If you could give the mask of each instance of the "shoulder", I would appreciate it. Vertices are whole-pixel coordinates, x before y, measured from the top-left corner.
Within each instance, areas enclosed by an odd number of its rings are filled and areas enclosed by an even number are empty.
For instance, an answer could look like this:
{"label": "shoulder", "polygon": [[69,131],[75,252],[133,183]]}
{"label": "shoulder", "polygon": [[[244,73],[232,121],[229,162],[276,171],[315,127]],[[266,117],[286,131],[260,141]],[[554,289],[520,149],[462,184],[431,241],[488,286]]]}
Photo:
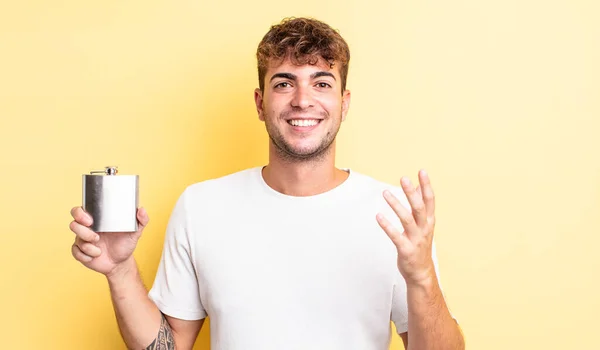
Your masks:
{"label": "shoulder", "polygon": [[354,171],[352,173],[353,179],[352,192],[356,199],[360,201],[361,205],[371,209],[376,213],[382,213],[394,224],[400,225],[397,216],[385,199],[383,195],[384,191],[389,191],[400,203],[404,207],[410,211],[411,207],[407,197],[403,190],[399,184],[395,185],[365,174]]}
{"label": "shoulder", "polygon": [[249,186],[255,179],[256,175],[260,168],[250,168],[218,177],[208,179],[191,184],[183,191],[189,196],[193,196],[199,194],[203,194],[213,192],[228,192],[238,190],[240,190],[234,186],[244,185]]}
{"label": "shoulder", "polygon": [[246,169],[218,177],[208,179],[191,184],[186,187],[181,196],[187,204],[214,203],[220,200],[230,199],[233,196],[238,196],[243,195],[245,191],[248,191],[256,187],[256,177],[261,168],[256,167]]}
{"label": "shoulder", "polygon": [[402,201],[405,199],[405,195],[402,189],[399,184],[394,185],[366,174],[350,169],[352,175],[354,180],[353,185],[358,189],[365,191],[365,192],[375,194],[379,196],[382,195],[383,191],[388,190],[394,194],[398,199]]}

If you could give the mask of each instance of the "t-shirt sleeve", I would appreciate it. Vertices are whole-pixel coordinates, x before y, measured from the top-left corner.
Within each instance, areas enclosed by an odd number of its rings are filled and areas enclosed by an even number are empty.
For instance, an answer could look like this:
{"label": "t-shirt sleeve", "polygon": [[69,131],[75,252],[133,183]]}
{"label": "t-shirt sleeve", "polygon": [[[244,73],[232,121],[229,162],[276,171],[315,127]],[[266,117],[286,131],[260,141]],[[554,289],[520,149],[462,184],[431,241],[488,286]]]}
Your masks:
{"label": "t-shirt sleeve", "polygon": [[[398,270],[396,277],[396,283],[394,284],[392,304],[392,309],[391,318],[394,323],[398,334],[404,333],[408,331],[408,310],[407,291],[406,282]],[[432,258],[439,285],[441,290],[441,287],[439,269],[436,251],[435,240],[432,245]]]}
{"label": "t-shirt sleeve", "polygon": [[186,210],[186,190],[177,201],[170,217],[167,227],[162,254],[154,283],[148,294],[150,298],[165,315],[185,320],[196,320],[205,318],[207,314],[202,305],[200,298],[199,285],[193,259],[193,234],[190,230],[188,214]]}

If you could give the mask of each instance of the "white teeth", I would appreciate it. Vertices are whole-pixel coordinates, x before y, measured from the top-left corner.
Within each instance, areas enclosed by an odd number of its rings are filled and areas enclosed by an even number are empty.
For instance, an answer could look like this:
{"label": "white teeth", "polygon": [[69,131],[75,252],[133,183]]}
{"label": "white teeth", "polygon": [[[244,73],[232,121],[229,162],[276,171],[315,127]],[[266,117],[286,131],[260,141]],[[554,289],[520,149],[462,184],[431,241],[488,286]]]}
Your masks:
{"label": "white teeth", "polygon": [[304,126],[302,127],[312,126],[316,125],[320,121],[312,119],[310,120],[302,119],[304,120],[289,120],[289,123],[294,126]]}

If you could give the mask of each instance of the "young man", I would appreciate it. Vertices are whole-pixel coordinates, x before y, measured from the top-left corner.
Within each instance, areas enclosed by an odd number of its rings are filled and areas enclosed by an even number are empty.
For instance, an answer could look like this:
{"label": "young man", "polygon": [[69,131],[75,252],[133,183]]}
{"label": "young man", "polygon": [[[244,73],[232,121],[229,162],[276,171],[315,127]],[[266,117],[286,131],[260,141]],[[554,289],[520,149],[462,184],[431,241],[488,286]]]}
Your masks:
{"label": "young man", "polygon": [[421,170],[417,189],[404,177],[399,189],[353,171],[335,168],[335,138],[350,105],[350,92],[345,88],[350,56],[348,46],[339,34],[324,23],[311,19],[288,19],[270,29],[257,48],[259,87],[254,94],[259,119],[265,123],[269,138],[269,161],[267,165],[191,185],[179,197],[169,221],[162,256],[154,285],[148,293],[141,281],[132,253],[149,219],[143,208],[137,212],[141,230],[132,234],[98,234],[88,229],[93,219],[79,207],[73,208],[71,228],[77,235],[71,253],[86,267],[107,275],[117,319],[124,340],[131,349],[191,349],[206,316],[211,317],[211,348],[229,350],[309,349],[382,350],[389,348],[391,320],[409,350],[464,349],[464,342],[460,330],[448,311],[439,286],[433,241],[434,215],[434,198],[427,174]]}

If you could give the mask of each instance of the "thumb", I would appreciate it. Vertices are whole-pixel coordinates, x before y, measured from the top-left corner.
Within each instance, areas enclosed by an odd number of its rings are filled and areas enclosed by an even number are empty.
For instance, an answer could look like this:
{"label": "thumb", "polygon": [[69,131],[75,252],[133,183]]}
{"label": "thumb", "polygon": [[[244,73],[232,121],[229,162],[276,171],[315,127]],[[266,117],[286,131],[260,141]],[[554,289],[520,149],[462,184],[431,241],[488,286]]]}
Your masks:
{"label": "thumb", "polygon": [[147,226],[149,222],[149,218],[148,214],[145,209],[146,208],[140,207],[137,212],[137,217],[140,227],[139,226],[139,231],[141,231]]}

